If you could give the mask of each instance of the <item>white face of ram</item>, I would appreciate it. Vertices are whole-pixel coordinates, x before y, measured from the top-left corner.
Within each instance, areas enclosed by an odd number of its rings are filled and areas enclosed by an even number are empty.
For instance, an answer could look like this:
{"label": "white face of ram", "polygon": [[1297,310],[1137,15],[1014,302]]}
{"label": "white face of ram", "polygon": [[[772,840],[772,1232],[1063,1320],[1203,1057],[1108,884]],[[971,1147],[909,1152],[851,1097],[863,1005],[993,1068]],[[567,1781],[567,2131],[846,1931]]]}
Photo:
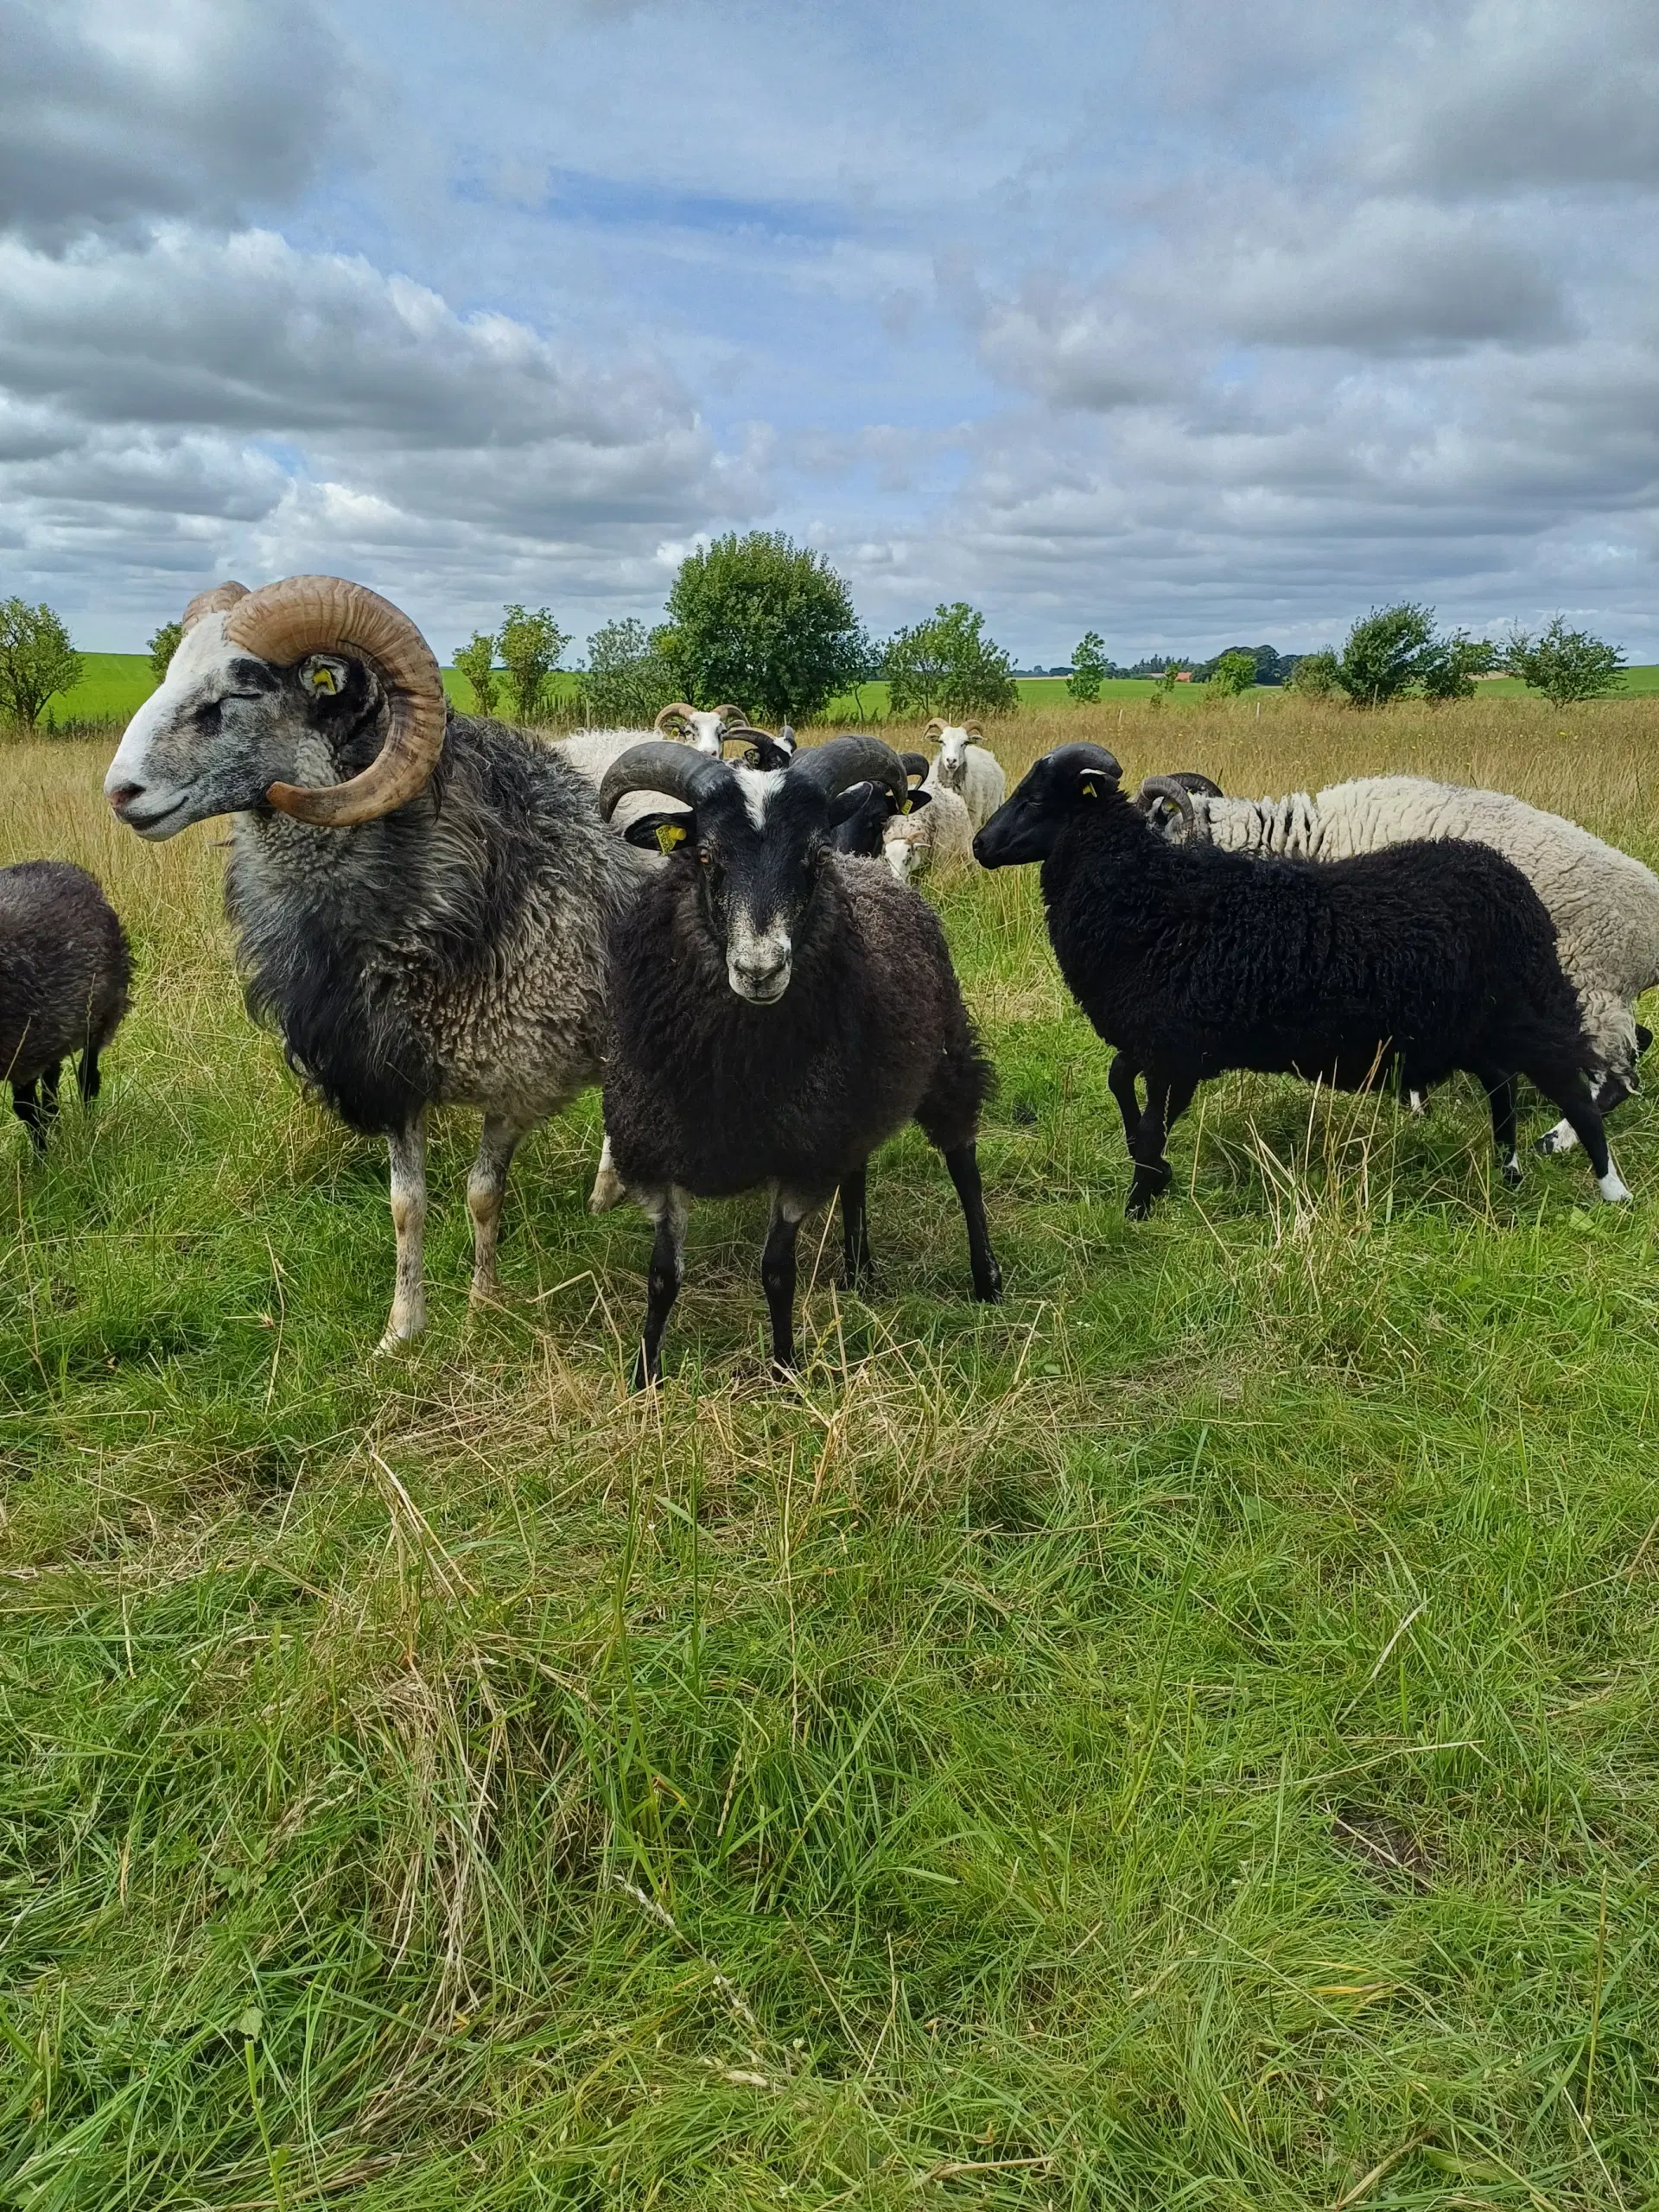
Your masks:
{"label": "white face of ram", "polygon": [[718,759],[721,757],[721,740],[722,717],[719,713],[700,710],[692,712],[688,718],[690,729],[687,741],[693,748],[708,756]]}
{"label": "white face of ram", "polygon": [[965,770],[965,755],[970,740],[966,728],[950,727],[939,732],[938,740],[939,749],[937,765],[937,780],[943,788],[960,789]]}

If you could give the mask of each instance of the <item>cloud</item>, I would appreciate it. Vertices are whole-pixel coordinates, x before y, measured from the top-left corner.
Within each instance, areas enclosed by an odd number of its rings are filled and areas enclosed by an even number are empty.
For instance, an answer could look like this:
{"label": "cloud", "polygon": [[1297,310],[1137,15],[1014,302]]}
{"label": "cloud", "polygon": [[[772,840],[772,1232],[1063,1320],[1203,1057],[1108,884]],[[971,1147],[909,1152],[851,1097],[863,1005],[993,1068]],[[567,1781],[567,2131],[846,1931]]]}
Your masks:
{"label": "cloud", "polygon": [[125,228],[168,214],[229,222],[251,204],[288,199],[303,185],[349,111],[360,67],[310,0],[151,0],[137,9],[123,0],[0,0],[0,226],[38,244],[59,246],[89,229]]}

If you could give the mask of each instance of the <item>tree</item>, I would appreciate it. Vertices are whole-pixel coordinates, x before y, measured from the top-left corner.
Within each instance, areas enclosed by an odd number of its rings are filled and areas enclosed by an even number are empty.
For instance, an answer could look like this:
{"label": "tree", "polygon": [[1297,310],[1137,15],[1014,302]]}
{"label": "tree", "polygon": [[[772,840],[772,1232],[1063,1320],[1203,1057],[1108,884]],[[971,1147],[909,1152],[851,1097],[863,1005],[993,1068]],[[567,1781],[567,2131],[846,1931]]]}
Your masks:
{"label": "tree", "polygon": [[1209,680],[1212,694],[1221,696],[1236,696],[1254,688],[1257,682],[1257,663],[1254,652],[1246,649],[1234,649],[1221,655],[1211,668]]}
{"label": "tree", "polygon": [[733,700],[770,722],[806,721],[819,713],[835,694],[858,682],[866,648],[847,585],[823,556],[777,531],[721,537],[683,561],[666,602],[667,622],[651,639],[686,699],[702,706]]}
{"label": "tree", "polygon": [[493,715],[498,701],[499,687],[495,670],[496,639],[490,633],[474,632],[466,645],[454,651],[454,667],[467,680],[473,696],[474,711],[486,717]]}
{"label": "tree", "polygon": [[1338,663],[1337,655],[1329,649],[1296,657],[1287,681],[1287,688],[1304,697],[1328,697],[1339,688]]}
{"label": "tree", "polygon": [[50,697],[72,690],[79,682],[83,664],[60,618],[45,603],[32,607],[18,596],[0,603],[0,713],[27,727],[34,726]]}
{"label": "tree", "polygon": [[1563,617],[1557,615],[1536,640],[1517,630],[1502,658],[1504,669],[1559,707],[1601,696],[1617,688],[1624,661],[1623,651],[1584,632],[1567,630]]}
{"label": "tree", "polygon": [[147,647],[151,673],[158,684],[164,679],[170,662],[181,639],[183,632],[181,622],[175,620],[161,624],[148,641]]}
{"label": "tree", "polygon": [[1433,609],[1420,604],[1407,602],[1376,610],[1355,623],[1338,659],[1338,682],[1357,705],[1373,709],[1403,696],[1420,677],[1434,639]]}
{"label": "tree", "polygon": [[1071,697],[1081,702],[1096,702],[1099,698],[1103,679],[1110,672],[1112,664],[1106,653],[1103,637],[1090,629],[1078,643],[1071,658],[1071,671],[1065,686]]}
{"label": "tree", "polygon": [[891,710],[895,715],[997,714],[1011,711],[1019,701],[1009,656],[983,634],[984,616],[964,602],[939,605],[930,620],[896,632],[883,653],[883,671],[888,680]]}
{"label": "tree", "polygon": [[1473,639],[1460,630],[1447,638],[1433,639],[1420,662],[1420,679],[1425,697],[1436,702],[1473,696],[1476,677],[1491,671],[1497,660],[1496,650],[1490,641]]}
{"label": "tree", "polygon": [[594,725],[620,728],[650,728],[658,711],[674,696],[674,676],[664,657],[653,645],[644,623],[636,618],[625,618],[603,625],[590,636],[582,685],[588,716]]}
{"label": "tree", "polygon": [[506,686],[516,719],[522,723],[534,722],[543,709],[549,679],[557,665],[569,636],[560,629],[545,606],[533,613],[514,602],[505,608],[503,625],[496,640],[496,648],[506,671]]}

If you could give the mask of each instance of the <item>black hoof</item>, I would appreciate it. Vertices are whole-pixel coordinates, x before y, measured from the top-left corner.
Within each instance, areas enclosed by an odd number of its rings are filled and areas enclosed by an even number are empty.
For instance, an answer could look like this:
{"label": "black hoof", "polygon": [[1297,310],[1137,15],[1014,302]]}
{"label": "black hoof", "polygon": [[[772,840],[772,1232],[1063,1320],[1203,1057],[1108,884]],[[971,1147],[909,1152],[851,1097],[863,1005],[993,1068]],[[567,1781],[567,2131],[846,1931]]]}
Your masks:
{"label": "black hoof", "polygon": [[999,1304],[1003,1301],[1003,1282],[1000,1270],[995,1270],[984,1282],[976,1286],[975,1295],[977,1303]]}
{"label": "black hoof", "polygon": [[1524,1180],[1523,1171],[1517,1162],[1506,1162],[1502,1168],[1502,1179],[1505,1185],[1511,1188],[1518,1187]]}

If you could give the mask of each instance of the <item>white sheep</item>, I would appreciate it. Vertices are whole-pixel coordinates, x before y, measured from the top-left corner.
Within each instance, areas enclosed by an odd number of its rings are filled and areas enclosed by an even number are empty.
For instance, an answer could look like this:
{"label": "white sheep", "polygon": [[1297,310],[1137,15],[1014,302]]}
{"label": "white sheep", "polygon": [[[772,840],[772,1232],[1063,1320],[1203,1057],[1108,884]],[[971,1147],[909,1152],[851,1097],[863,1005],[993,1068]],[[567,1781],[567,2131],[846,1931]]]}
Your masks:
{"label": "white sheep", "polygon": [[[1600,1072],[1597,1096],[1605,1111],[1638,1088],[1637,1061],[1651,1037],[1635,1021],[1634,1003],[1643,992],[1659,984],[1659,878],[1643,863],[1563,817],[1537,809],[1510,795],[1408,776],[1359,779],[1321,790],[1264,800],[1194,795],[1195,836],[1227,850],[1333,861],[1410,840],[1464,839],[1491,845],[1516,864],[1530,880],[1556,925],[1560,963],[1579,991],[1584,1024]],[[1540,1140],[1541,1150],[1563,1152],[1577,1141],[1563,1122]],[[1173,806],[1160,801],[1152,810],[1168,834],[1180,835]]]}
{"label": "white sheep", "polygon": [[883,853],[890,869],[900,882],[908,882],[934,868],[972,865],[974,825],[964,802],[955,791],[939,787],[924,755],[907,752],[901,756],[910,777],[921,779],[918,788],[926,794],[926,803],[906,814],[893,814],[885,825]]}
{"label": "white sheep", "polygon": [[924,788],[952,791],[964,801],[973,830],[979,830],[1001,804],[1006,795],[1006,776],[995,756],[983,745],[969,741],[976,735],[982,737],[982,729],[976,721],[954,726],[936,716],[927,725],[924,739],[937,737],[939,747]]}

